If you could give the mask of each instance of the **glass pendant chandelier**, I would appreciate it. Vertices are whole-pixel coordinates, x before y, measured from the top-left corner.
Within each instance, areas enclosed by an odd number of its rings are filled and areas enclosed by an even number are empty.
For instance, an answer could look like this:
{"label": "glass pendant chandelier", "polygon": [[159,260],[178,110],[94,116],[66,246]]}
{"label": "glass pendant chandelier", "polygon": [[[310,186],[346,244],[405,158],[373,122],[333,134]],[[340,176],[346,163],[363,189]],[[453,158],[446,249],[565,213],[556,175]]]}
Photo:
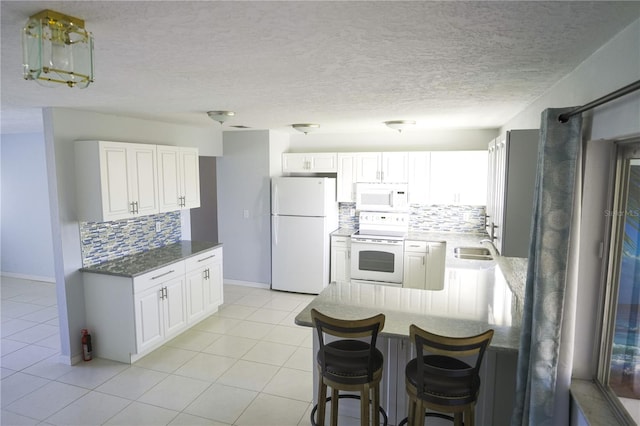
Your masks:
{"label": "glass pendant chandelier", "polygon": [[26,80],[34,80],[44,86],[53,87],[61,83],[72,87],[85,88],[94,80],[93,59],[93,38],[91,33],[85,30],[83,20],[50,10],[45,10],[30,17],[23,31],[23,75]]}

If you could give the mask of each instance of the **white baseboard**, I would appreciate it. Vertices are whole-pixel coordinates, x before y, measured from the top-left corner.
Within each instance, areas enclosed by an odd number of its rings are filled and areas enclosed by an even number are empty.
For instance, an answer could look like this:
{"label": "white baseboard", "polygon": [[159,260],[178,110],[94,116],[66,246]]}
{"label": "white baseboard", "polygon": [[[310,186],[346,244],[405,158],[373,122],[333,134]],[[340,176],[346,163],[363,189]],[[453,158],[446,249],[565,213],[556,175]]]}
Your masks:
{"label": "white baseboard", "polygon": [[35,281],[51,283],[55,283],[55,277],[48,277],[31,275],[14,273],[8,272],[0,272],[0,275],[4,277],[21,279]]}
{"label": "white baseboard", "polygon": [[270,289],[271,287],[269,283],[262,283],[245,281],[237,280],[224,279],[224,284],[233,285],[243,286],[248,287],[261,288],[266,289]]}

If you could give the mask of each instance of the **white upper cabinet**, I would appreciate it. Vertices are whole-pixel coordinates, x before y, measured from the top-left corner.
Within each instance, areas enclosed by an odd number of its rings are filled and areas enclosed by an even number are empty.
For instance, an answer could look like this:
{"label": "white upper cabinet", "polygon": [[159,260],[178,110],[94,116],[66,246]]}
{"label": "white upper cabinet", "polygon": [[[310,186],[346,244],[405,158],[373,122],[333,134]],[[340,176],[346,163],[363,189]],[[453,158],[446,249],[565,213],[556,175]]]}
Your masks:
{"label": "white upper cabinet", "polygon": [[409,167],[409,156],[407,152],[385,152],[381,154],[382,168],[382,173],[380,181],[394,183],[408,183]]}
{"label": "white upper cabinet", "polygon": [[337,153],[337,202],[355,202],[355,190],[356,174],[355,153]]}
{"label": "white upper cabinet", "polygon": [[374,182],[405,183],[408,181],[408,152],[383,152],[381,153],[355,153],[356,163],[356,182]]}
{"label": "white upper cabinet", "polygon": [[513,257],[527,257],[530,243],[530,233],[537,166],[537,162],[539,131],[535,129],[510,130],[489,143],[488,175],[489,187],[487,199],[487,216],[486,220],[487,232],[494,241],[494,245],[501,255]]}
{"label": "white upper cabinet", "polygon": [[337,172],[337,153],[283,153],[282,162],[283,173],[333,173]]}
{"label": "white upper cabinet", "polygon": [[104,141],[77,141],[75,145],[78,219],[84,221],[104,222],[118,220],[143,215],[159,213],[158,201],[156,145],[138,144]]}
{"label": "white upper cabinet", "polygon": [[197,148],[191,148],[159,145],[157,148],[158,156],[159,196],[160,212],[165,212],[200,207],[200,196],[198,152]]}
{"label": "white upper cabinet", "polygon": [[337,153],[337,202],[355,202],[355,183],[361,183],[392,182],[398,183],[408,181],[408,154],[405,152],[382,153],[378,152],[354,152],[350,153]]}
{"label": "white upper cabinet", "polygon": [[408,157],[408,186],[409,204],[428,204],[430,196],[430,163],[431,159],[430,152],[412,152]]}
{"label": "white upper cabinet", "polygon": [[356,172],[356,182],[377,182],[381,181],[381,161],[382,153],[354,153]]}
{"label": "white upper cabinet", "polygon": [[487,151],[432,151],[431,155],[430,178],[430,204],[438,204],[481,205],[486,205],[487,181]]}

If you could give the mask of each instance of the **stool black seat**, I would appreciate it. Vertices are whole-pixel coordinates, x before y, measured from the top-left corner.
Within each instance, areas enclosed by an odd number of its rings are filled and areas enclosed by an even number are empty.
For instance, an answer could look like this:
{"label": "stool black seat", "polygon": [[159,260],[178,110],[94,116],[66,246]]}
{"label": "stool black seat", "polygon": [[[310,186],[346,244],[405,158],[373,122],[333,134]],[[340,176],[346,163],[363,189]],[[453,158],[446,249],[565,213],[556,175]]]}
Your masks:
{"label": "stool black seat", "polygon": [[[454,421],[455,426],[473,426],[474,420],[475,405],[479,395],[480,383],[479,371],[484,354],[492,338],[494,331],[490,330],[475,336],[465,337],[447,337],[431,333],[411,324],[410,331],[411,340],[415,343],[417,356],[408,363],[405,369],[406,387],[409,398],[409,407],[408,424],[412,426],[424,424],[424,414],[426,409],[453,414],[453,417],[435,414],[439,417],[449,418]],[[465,362],[468,357],[476,359],[472,363]]]}
{"label": "stool black seat", "polygon": [[[379,386],[382,376],[384,359],[382,354],[376,347],[377,335],[384,326],[385,317],[382,313],[367,319],[345,320],[329,317],[312,308],[311,316],[318,335],[319,349],[316,358],[319,377],[317,415],[317,422],[314,422],[313,415],[316,410],[312,412],[312,424],[324,425],[327,399],[331,400],[331,426],[337,425],[339,398],[339,391],[360,391],[360,407],[361,425],[369,425],[371,405],[373,410],[372,423],[379,426],[380,416],[380,407]],[[325,333],[343,339],[325,342]],[[332,396],[327,398],[327,387],[332,387]]]}

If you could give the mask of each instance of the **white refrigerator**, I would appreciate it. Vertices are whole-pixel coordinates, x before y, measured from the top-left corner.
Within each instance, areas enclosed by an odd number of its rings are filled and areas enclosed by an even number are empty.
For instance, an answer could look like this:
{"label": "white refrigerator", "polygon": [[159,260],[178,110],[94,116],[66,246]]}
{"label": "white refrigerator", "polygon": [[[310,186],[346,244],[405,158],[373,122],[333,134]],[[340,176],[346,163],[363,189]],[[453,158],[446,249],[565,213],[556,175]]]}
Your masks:
{"label": "white refrigerator", "polygon": [[318,294],[326,287],[330,279],[330,235],[338,226],[338,205],[336,201],[336,179],[320,177],[279,177],[272,179],[272,196],[271,200],[272,226],[272,289],[300,293]]}

